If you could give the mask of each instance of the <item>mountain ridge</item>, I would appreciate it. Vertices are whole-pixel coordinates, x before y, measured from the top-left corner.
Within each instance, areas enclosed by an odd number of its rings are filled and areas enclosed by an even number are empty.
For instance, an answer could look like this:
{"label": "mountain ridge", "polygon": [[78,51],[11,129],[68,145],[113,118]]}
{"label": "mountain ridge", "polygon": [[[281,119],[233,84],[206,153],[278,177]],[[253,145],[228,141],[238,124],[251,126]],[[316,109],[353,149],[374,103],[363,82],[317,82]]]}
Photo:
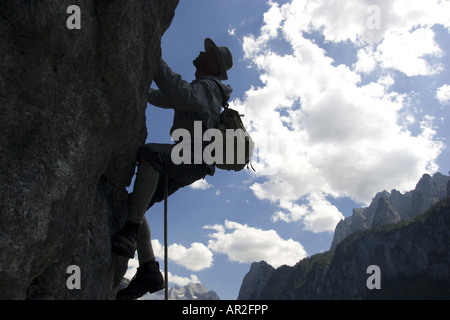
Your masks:
{"label": "mountain ridge", "polygon": [[414,189],[403,194],[397,190],[393,189],[390,193],[386,191],[379,192],[375,196],[368,207],[364,208],[355,208],[352,215],[340,221],[336,226],[331,249],[335,248],[337,244],[350,234],[361,230],[365,230],[378,225],[388,222],[397,222],[411,219],[422,213],[429,207],[447,195],[447,186],[450,178],[440,173],[435,173],[432,178],[429,174],[424,174],[416,185]]}
{"label": "mountain ridge", "polygon": [[[216,292],[212,290],[209,290],[200,283],[193,283],[183,286],[179,286],[175,285],[169,288],[168,297],[169,300],[220,300],[220,299]],[[147,294],[141,297],[139,300],[165,300],[165,294],[164,289],[158,292],[153,294]]]}
{"label": "mountain ridge", "polygon": [[[252,270],[258,270],[254,265],[242,282],[240,292],[251,292],[246,295],[239,295],[239,300],[280,299],[421,299],[450,299],[450,199],[449,195],[438,201],[423,213],[413,218],[397,222],[389,222],[393,208],[384,197],[378,208],[379,223],[372,228],[361,229],[350,234],[329,251],[305,258],[292,267],[284,266],[272,271],[267,279],[256,273],[249,275]],[[372,265],[379,266],[381,274],[381,290],[369,290],[366,285],[368,277],[367,268]],[[255,281],[264,281],[264,285],[259,294],[251,289]],[[444,190],[450,194],[448,180]],[[384,223],[380,220],[383,215],[389,220]],[[382,208],[386,209],[385,214],[381,213]]]}

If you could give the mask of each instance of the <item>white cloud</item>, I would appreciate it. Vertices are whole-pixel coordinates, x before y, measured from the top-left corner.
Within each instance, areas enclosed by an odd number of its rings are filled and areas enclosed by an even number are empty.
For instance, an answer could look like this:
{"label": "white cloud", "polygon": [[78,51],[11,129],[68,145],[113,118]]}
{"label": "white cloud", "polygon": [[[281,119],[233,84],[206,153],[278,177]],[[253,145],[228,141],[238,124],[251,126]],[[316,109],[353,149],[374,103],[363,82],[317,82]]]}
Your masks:
{"label": "white cloud", "polygon": [[263,230],[226,220],[224,225],[204,226],[204,228],[214,230],[210,235],[208,246],[213,252],[226,254],[231,261],[236,261],[240,263],[247,263],[264,260],[275,268],[284,264],[292,266],[307,255],[301,244],[291,239],[287,240],[282,239],[275,230]]}
{"label": "white cloud", "polygon": [[338,222],[344,217],[335,206],[325,199],[325,197],[322,193],[319,192],[313,193],[307,196],[308,205],[297,205],[289,201],[284,201],[280,203],[280,207],[286,210],[277,212],[272,216],[273,221],[278,221],[293,222],[301,220],[303,221],[305,225],[304,229],[315,233],[327,231],[330,232],[334,230]]}
{"label": "white cloud", "polygon": [[437,89],[436,95],[436,99],[443,105],[448,105],[450,101],[450,85],[446,84]]}
{"label": "white cloud", "polygon": [[[199,271],[211,267],[213,262],[213,253],[206,246],[201,243],[193,242],[189,248],[183,247],[185,246],[179,244],[175,244],[169,245],[168,250],[168,258],[172,261],[179,265],[184,267],[189,270],[194,271]],[[157,239],[152,239],[152,246],[156,257],[162,259],[164,258],[164,249]]]}
{"label": "white cloud", "polygon": [[[391,90],[395,81],[385,69],[396,69],[408,75],[429,75],[439,71],[441,66],[430,64],[425,58],[430,55],[438,58],[442,53],[434,41],[434,34],[430,27],[436,23],[449,25],[439,12],[449,4],[438,1],[398,1],[380,2],[382,25],[380,30],[367,29],[367,8],[374,1],[320,1],[294,0],[280,7],[272,1],[259,36],[247,35],[243,39],[244,56],[259,70],[262,86],[248,89],[243,99],[235,99],[231,106],[249,116],[242,119],[251,130],[251,134],[257,145],[262,144],[271,136],[277,139],[277,152],[257,152],[256,181],[250,186],[257,198],[270,200],[282,209],[274,214],[273,220],[301,221],[306,229],[315,232],[330,231],[342,215],[323,197],[350,197],[360,202],[369,202],[376,192],[385,189],[410,190],[424,172],[433,172],[437,169],[436,160],[443,148],[442,142],[435,140],[436,132],[430,119],[423,115],[421,119],[411,111],[408,96]],[[344,65],[335,66],[325,50],[303,34],[312,30],[323,33],[327,41],[353,41],[359,58],[353,69]],[[291,47],[291,53],[282,55],[276,53],[271,41],[278,36]],[[381,76],[378,80],[361,86],[360,72],[370,72],[376,69]],[[270,168],[272,175],[258,176],[261,168]],[[408,126],[414,123],[421,123],[420,130],[413,131]],[[299,200],[306,200],[306,205],[297,205]],[[400,55],[407,55],[403,62]],[[433,13],[439,13],[434,19]]]}
{"label": "white cloud", "polygon": [[263,18],[264,24],[262,28],[262,34],[268,38],[266,39],[269,39],[277,37],[280,24],[283,19],[283,16],[277,3],[269,0],[270,9],[264,14]]}
{"label": "white cloud", "polygon": [[212,187],[212,185],[208,183],[205,179],[200,179],[189,185],[191,188],[196,189],[204,190],[208,189]]}
{"label": "white cloud", "polygon": [[374,53],[374,49],[372,47],[368,46],[362,48],[358,50],[357,55],[357,61],[354,66],[355,71],[361,73],[369,73],[373,71],[376,67],[377,65],[377,60]]}
{"label": "white cloud", "polygon": [[192,283],[201,283],[199,279],[196,275],[192,274],[188,277],[184,277],[175,275],[170,272],[168,272],[168,275],[169,283],[171,283],[178,286],[185,286]]}
{"label": "white cloud", "polygon": [[395,0],[390,1],[372,0],[342,0],[338,1],[318,0],[313,1],[303,0],[294,0],[280,7],[276,2],[269,1],[270,8],[264,16],[264,22],[259,37],[250,34],[244,38],[243,48],[247,59],[256,51],[269,50],[270,46],[269,41],[277,37],[281,32],[285,39],[294,44],[302,32],[320,31],[327,41],[333,42],[350,41],[361,49],[358,54],[357,71],[366,72],[372,71],[377,63],[383,67],[398,70],[409,76],[433,74],[442,71],[442,66],[438,64],[432,66],[426,58],[435,57],[442,57],[442,51],[434,42],[434,33],[430,28],[438,23],[450,30],[450,20],[446,13],[450,11],[450,2],[435,0]]}
{"label": "white cloud", "polygon": [[440,63],[431,63],[429,58],[443,58],[443,52],[436,43],[434,39],[435,34],[429,26],[411,31],[407,30],[403,31],[392,31],[386,34],[375,50],[373,45],[365,46],[359,49],[357,55],[358,59],[354,66],[356,72],[369,73],[373,71],[378,67],[395,70],[399,71],[410,77],[422,75],[423,76],[431,75],[439,73],[443,71],[443,65]]}
{"label": "white cloud", "polygon": [[236,31],[236,28],[231,27],[227,30],[229,32],[227,33],[231,36],[234,36]]}
{"label": "white cloud", "polygon": [[326,200],[323,194],[319,193],[316,193],[309,195],[309,199],[310,213],[305,217],[303,221],[305,225],[305,229],[311,231],[315,232],[334,231],[337,224],[344,216],[340,213],[338,209]]}
{"label": "white cloud", "polygon": [[389,68],[400,71],[408,76],[427,75],[437,74],[443,70],[443,66],[439,64],[432,65],[424,58],[435,57],[442,57],[443,53],[434,40],[434,32],[429,28],[420,28],[411,32],[407,31],[402,33],[394,32],[387,34],[378,48],[376,55],[383,68]]}
{"label": "white cloud", "polygon": [[[328,41],[336,42],[349,40],[357,44],[378,43],[390,32],[403,32],[412,30],[417,26],[430,26],[438,23],[450,30],[450,21],[448,17],[450,6],[449,1],[431,0],[426,1],[420,0],[337,0],[333,1],[325,0],[294,0],[282,6],[280,10],[283,14],[284,21],[283,32],[288,33],[297,33],[301,31],[309,32],[313,30],[320,30]],[[379,22],[379,27],[375,22]]]}

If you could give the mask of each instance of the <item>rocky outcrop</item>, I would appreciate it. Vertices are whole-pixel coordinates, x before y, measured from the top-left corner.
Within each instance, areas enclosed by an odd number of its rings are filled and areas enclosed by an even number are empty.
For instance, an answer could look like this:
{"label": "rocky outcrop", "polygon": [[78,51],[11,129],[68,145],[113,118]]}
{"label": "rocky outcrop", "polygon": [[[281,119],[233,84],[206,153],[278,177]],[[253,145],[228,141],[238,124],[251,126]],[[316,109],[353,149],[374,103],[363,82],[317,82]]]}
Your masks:
{"label": "rocky outcrop", "polygon": [[[267,280],[259,295],[251,297],[254,299],[420,299],[450,299],[450,196],[440,201],[422,215],[418,215],[415,219],[394,224],[385,224],[372,229],[354,233],[338,244],[336,249],[306,258],[293,267],[284,266],[275,270]],[[379,266],[380,289],[369,288],[367,282],[372,273],[368,271],[369,266]]]}
{"label": "rocky outcrop", "polygon": [[[38,1],[6,1],[0,5],[0,57],[0,212],[0,299],[110,299],[126,270],[126,260],[111,255],[110,236],[119,229],[127,211],[127,190],[133,176],[137,149],[145,142],[146,134],[145,116],[146,94],[156,70],[156,62],[161,53],[160,39],[172,20],[178,0],[152,1],[93,0],[65,1],[46,0]],[[70,289],[66,286],[67,268],[72,265],[80,266],[81,289]],[[75,3],[80,9],[81,29],[69,29],[66,24],[68,17],[67,8]]]}
{"label": "rocky outcrop", "polygon": [[401,218],[400,216],[390,203],[389,201],[384,198],[380,198],[378,202],[377,208],[374,215],[372,223],[372,228],[385,224],[401,222]]}
{"label": "rocky outcrop", "polygon": [[353,209],[353,215],[340,221],[336,227],[334,236],[331,248],[333,249],[344,239],[355,232],[369,229],[383,224],[410,220],[422,213],[428,208],[447,195],[447,186],[450,181],[450,177],[437,172],[433,177],[425,173],[417,184],[415,189],[404,194],[394,189],[390,193],[386,191],[381,192],[376,195],[368,207]]}
{"label": "rocky outcrop", "polygon": [[252,300],[261,295],[261,290],[266,286],[267,281],[275,270],[275,269],[264,261],[252,263],[251,267],[249,271],[245,276],[241,285],[240,289],[237,300]]}

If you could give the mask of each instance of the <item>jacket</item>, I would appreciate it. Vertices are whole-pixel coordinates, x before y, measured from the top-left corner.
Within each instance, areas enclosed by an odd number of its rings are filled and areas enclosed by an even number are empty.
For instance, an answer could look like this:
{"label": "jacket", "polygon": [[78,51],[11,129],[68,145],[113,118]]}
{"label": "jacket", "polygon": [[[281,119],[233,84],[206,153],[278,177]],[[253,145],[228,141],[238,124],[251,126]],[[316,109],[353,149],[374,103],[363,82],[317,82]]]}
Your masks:
{"label": "jacket", "polygon": [[[174,130],[182,128],[188,130],[194,139],[194,121],[202,121],[204,130],[217,127],[219,120],[221,108],[224,100],[228,101],[231,95],[232,89],[231,87],[220,82],[219,78],[212,76],[204,77],[189,83],[183,79],[179,74],[174,73],[163,59],[159,59],[157,66],[157,72],[154,81],[160,90],[150,89],[148,92],[148,102],[157,107],[174,109],[174,117],[172,126],[169,132],[172,134]],[[218,86],[222,86],[222,91]],[[197,139],[203,137],[195,137]]]}

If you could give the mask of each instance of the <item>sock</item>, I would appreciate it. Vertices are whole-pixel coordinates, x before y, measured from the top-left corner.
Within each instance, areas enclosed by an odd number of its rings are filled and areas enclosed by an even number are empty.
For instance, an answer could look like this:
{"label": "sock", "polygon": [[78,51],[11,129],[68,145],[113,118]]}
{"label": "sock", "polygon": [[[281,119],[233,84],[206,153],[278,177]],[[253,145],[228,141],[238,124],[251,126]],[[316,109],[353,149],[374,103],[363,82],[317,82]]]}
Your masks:
{"label": "sock", "polygon": [[133,191],[133,195],[131,201],[131,209],[129,214],[128,221],[139,224],[142,222],[144,215],[156,189],[159,177],[159,172],[152,167],[143,165],[137,165],[138,168],[134,185]]}
{"label": "sock", "polygon": [[138,254],[139,266],[149,262],[156,261],[153,249],[151,243],[151,235],[149,226],[145,216],[140,226],[139,231],[137,242],[137,250]]}

